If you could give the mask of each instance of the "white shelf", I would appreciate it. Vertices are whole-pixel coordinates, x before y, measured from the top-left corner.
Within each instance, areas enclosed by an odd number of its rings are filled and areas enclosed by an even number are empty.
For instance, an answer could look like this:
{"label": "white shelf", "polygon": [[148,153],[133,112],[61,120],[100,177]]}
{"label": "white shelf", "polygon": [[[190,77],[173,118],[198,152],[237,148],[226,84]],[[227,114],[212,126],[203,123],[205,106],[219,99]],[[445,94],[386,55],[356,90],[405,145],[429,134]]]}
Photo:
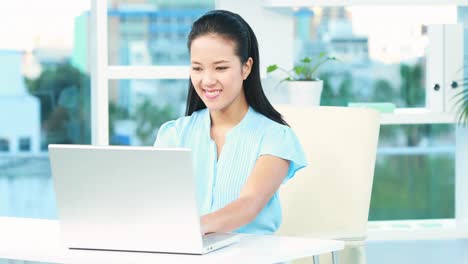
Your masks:
{"label": "white shelf", "polygon": [[[454,114],[450,113],[445,113],[433,112],[425,108],[397,108],[394,112],[390,113],[381,113],[380,117],[380,121],[381,125],[389,125],[412,124],[456,124],[456,118]],[[279,109],[281,114],[281,109],[294,109],[300,113],[301,109],[316,108],[316,106],[300,106],[288,104],[277,104],[273,106]],[[322,107],[329,107],[327,106],[319,106]]]}
{"label": "white shelf", "polygon": [[409,124],[452,124],[456,123],[456,118],[454,114],[450,113],[446,113],[432,112],[424,108],[401,108],[396,110],[392,113],[381,113],[381,124],[384,125]]}

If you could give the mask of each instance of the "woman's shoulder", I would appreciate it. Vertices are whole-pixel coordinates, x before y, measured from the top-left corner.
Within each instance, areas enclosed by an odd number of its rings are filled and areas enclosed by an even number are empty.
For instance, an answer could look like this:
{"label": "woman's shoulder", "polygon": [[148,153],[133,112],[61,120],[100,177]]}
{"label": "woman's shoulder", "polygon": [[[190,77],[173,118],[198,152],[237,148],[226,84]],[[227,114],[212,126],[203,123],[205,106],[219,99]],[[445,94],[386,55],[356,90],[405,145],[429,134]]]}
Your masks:
{"label": "woman's shoulder", "polygon": [[188,133],[201,124],[202,124],[204,110],[200,110],[196,112],[189,116],[184,116],[177,119],[168,121],[161,125],[158,132],[154,146],[167,147],[177,147],[184,143],[184,139]]}
{"label": "woman's shoulder", "polygon": [[252,117],[253,116],[251,124],[255,127],[257,131],[261,131],[265,133],[273,133],[291,131],[290,127],[286,125],[277,122],[258,112],[257,113],[254,109]]}

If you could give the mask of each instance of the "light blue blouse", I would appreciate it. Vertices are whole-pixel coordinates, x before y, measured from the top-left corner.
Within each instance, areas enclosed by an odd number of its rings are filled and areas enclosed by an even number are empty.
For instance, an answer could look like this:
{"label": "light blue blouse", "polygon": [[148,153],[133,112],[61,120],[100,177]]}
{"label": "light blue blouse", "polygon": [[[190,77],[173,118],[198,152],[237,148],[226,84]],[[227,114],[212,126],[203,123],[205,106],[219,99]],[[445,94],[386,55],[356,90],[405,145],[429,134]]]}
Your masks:
{"label": "light blue blouse", "polygon": [[[273,155],[290,161],[289,171],[284,182],[293,177],[296,171],[306,166],[306,157],[298,140],[291,128],[273,121],[249,107],[248,111],[241,121],[227,133],[221,153],[218,159],[216,143],[210,137],[211,118],[208,109],[196,111],[190,116],[167,122],[160,127],[154,147],[180,147],[192,149],[197,189],[197,202],[200,216],[209,213],[226,206],[238,197],[259,156],[264,155]],[[278,193],[277,191],[256,218],[250,223],[240,228],[234,232],[266,234],[275,232],[281,223],[282,216]]]}

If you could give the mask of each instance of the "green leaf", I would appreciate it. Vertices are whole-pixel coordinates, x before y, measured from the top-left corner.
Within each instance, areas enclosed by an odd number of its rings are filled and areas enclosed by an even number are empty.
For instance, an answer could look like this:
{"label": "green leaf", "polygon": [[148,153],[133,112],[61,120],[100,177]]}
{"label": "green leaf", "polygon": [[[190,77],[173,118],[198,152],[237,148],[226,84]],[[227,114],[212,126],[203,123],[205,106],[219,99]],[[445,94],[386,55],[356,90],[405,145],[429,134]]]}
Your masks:
{"label": "green leaf", "polygon": [[333,56],[327,56],[325,52],[320,52],[317,56],[311,57],[306,56],[299,60],[292,68],[287,70],[274,64],[267,67],[267,73],[277,70],[280,70],[286,74],[287,78],[281,80],[280,83],[286,81],[304,81],[314,80],[318,79],[316,75],[317,70],[325,63],[329,61],[339,61],[339,59]]}
{"label": "green leaf", "polygon": [[303,66],[298,65],[294,67],[294,70],[295,74],[299,76],[302,75],[305,70],[305,67]]}
{"label": "green leaf", "polygon": [[304,63],[309,63],[313,60],[309,57],[306,57],[302,59],[301,62]]}
{"label": "green leaf", "polygon": [[286,81],[290,81],[294,80],[290,77],[289,77],[282,79],[279,83],[279,84],[284,82]]}
{"label": "green leaf", "polygon": [[268,66],[267,69],[267,73],[270,73],[278,69],[278,66],[275,64]]}
{"label": "green leaf", "polygon": [[458,118],[458,122],[462,127],[468,126],[468,89],[464,89],[458,93],[453,98],[458,100],[455,102],[455,106],[458,108],[457,112]]}

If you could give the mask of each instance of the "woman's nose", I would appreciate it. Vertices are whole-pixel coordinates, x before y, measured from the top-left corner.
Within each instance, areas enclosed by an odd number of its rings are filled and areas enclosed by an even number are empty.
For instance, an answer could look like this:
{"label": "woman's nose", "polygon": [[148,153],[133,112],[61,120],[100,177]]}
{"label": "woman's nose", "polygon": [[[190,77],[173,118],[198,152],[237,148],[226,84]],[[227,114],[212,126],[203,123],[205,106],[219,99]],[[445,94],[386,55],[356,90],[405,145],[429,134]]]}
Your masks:
{"label": "woman's nose", "polygon": [[206,72],[205,72],[203,76],[202,81],[204,85],[209,86],[214,85],[216,83],[216,79],[214,75],[212,73]]}

